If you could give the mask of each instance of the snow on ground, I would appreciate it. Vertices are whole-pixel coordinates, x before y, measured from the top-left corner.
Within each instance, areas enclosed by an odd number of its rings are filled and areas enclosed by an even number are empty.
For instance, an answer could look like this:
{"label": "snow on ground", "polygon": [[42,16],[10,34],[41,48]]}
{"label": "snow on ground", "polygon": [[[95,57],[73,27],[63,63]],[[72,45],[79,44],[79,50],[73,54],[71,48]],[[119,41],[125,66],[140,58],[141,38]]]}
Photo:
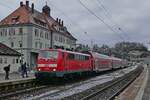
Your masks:
{"label": "snow on ground", "polygon": [[47,92],[40,95],[29,98],[26,98],[26,100],[35,100],[40,98],[40,100],[57,100],[65,97],[70,96],[77,93],[82,92],[86,90],[101,84],[112,80],[115,78],[120,77],[127,73],[128,73],[136,68],[138,66],[132,66],[134,67],[129,67],[122,70],[117,71],[107,74],[99,76],[93,78],[79,83],[80,84],[76,86],[70,85],[66,86],[64,91],[63,91],[60,89],[55,90],[51,90]]}

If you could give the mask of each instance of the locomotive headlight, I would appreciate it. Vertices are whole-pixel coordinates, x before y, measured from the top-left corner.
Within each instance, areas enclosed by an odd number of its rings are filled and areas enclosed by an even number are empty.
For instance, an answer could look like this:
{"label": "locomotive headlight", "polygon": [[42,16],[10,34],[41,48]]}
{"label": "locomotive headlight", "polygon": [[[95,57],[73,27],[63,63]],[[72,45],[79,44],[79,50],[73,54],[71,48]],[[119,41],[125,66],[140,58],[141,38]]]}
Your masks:
{"label": "locomotive headlight", "polygon": [[41,71],[41,69],[38,69],[38,71]]}
{"label": "locomotive headlight", "polygon": [[56,71],[56,69],[53,69],[53,71]]}

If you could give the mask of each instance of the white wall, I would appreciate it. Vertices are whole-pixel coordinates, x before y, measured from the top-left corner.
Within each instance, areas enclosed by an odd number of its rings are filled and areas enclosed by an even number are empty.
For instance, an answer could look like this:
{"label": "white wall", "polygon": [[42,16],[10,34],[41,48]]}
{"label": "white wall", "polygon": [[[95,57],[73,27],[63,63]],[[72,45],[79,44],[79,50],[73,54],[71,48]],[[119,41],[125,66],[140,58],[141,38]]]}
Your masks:
{"label": "white wall", "polygon": [[[0,59],[2,59],[2,64],[0,61],[0,73],[4,73],[4,72],[3,68],[8,65],[10,64],[11,65],[10,68],[10,73],[14,72],[18,72],[18,68],[20,67],[19,57],[15,56],[4,56],[0,55]],[[18,59],[18,63],[17,64],[16,59]],[[7,59],[7,62],[5,62],[5,59]],[[14,58],[14,62],[13,60]]]}

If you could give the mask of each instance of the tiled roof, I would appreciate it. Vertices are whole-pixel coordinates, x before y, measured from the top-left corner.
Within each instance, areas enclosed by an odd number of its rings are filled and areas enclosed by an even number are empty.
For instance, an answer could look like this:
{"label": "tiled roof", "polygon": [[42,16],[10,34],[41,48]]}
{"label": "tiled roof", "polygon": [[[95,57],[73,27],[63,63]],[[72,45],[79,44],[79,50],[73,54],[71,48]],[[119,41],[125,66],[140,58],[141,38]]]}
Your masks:
{"label": "tiled roof", "polygon": [[[13,12],[5,18],[0,22],[0,25],[4,25],[17,24],[29,23],[29,15],[27,10],[25,6],[21,6],[23,7],[20,7]],[[12,19],[17,20],[16,22],[12,21],[14,20]]]}
{"label": "tiled roof", "polygon": [[21,56],[21,53],[18,52],[13,49],[12,49],[9,47],[1,43],[0,44],[0,55],[4,55],[15,56]]}
{"label": "tiled roof", "polygon": [[[32,10],[32,8],[28,7],[27,6],[23,4],[23,5],[18,8],[13,12],[5,18],[0,22],[0,25],[5,25],[20,24],[26,24],[30,23],[42,26],[42,27],[46,28],[51,31],[57,31],[56,27],[65,27],[58,23],[57,20],[56,20],[50,16],[48,16],[42,12],[40,12],[34,9],[33,13]],[[64,34],[76,40],[68,31],[63,33],[66,33]]]}

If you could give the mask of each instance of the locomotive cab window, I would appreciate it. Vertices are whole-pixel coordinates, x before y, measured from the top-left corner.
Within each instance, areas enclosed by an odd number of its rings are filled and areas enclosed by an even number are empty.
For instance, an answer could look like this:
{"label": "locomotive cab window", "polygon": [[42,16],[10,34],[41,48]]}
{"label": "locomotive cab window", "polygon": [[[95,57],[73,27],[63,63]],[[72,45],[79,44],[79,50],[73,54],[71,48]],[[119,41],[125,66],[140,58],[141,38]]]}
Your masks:
{"label": "locomotive cab window", "polygon": [[58,51],[40,51],[39,56],[42,57],[50,59],[56,59],[58,55]]}
{"label": "locomotive cab window", "polygon": [[85,56],[85,60],[89,60],[89,56]]}

